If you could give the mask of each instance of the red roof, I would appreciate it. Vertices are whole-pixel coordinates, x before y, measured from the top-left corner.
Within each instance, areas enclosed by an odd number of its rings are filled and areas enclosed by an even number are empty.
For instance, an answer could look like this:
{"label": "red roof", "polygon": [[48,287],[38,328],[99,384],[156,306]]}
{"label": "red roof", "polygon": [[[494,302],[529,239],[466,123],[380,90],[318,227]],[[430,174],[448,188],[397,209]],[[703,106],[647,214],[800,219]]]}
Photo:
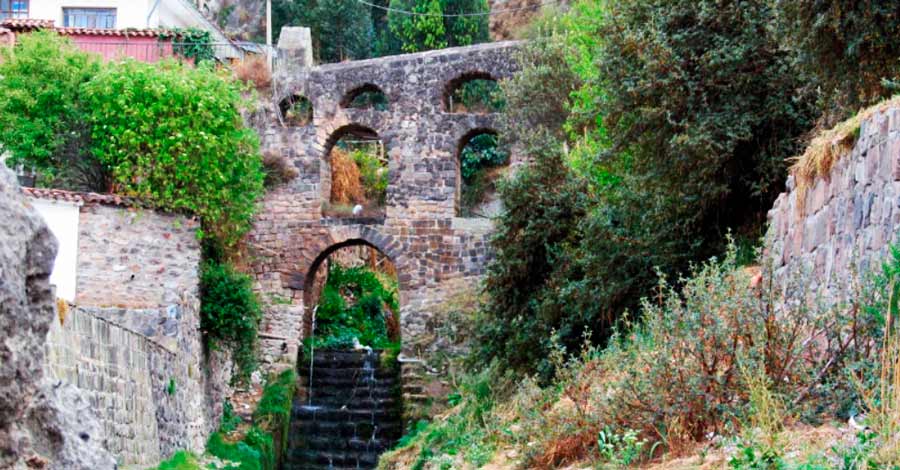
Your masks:
{"label": "red roof", "polygon": [[22,191],[24,194],[33,198],[80,204],[97,204],[127,207],[147,207],[148,205],[135,198],[111,194],[86,193],[69,191],[57,189],[52,189],[23,187]]}
{"label": "red roof", "polygon": [[23,19],[17,19],[9,18],[0,22],[0,27],[5,28],[14,32],[29,32],[44,29],[53,29],[58,33],[64,35],[84,35],[105,36],[128,37],[167,37],[176,36],[173,31],[166,29],[136,29],[132,28],[126,29],[84,28],[68,27],[55,27],[53,20]]}

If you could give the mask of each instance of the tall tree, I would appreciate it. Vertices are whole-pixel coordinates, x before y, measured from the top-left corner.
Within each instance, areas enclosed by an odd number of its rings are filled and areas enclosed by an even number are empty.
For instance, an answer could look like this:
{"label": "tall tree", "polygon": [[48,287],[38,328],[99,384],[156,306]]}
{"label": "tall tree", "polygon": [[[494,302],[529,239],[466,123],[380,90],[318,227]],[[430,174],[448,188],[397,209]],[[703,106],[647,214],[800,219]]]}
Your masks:
{"label": "tall tree", "polygon": [[372,55],[375,36],[371,8],[354,0],[273,0],[273,27],[277,34],[283,26],[305,26],[310,28],[313,41],[314,54],[320,62],[335,62],[368,58]]}

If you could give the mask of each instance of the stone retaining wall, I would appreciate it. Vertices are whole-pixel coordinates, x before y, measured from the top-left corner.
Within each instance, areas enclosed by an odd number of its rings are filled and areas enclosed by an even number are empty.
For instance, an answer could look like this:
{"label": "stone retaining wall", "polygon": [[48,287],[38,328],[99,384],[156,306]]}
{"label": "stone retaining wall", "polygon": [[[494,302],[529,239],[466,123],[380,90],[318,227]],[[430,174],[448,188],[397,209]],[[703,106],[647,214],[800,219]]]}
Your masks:
{"label": "stone retaining wall", "polygon": [[72,307],[63,316],[63,321],[53,321],[46,343],[45,374],[50,378],[76,385],[88,400],[105,430],[105,447],[124,465],[152,466],[181,448],[203,453],[208,435],[218,425],[229,365],[220,355],[204,360],[198,335],[179,337],[179,348],[171,350],[145,336],[112,323],[103,309]]}
{"label": "stone retaining wall", "polygon": [[790,177],[787,184],[788,191],[780,195],[769,214],[770,224],[766,247],[773,261],[775,280],[784,284],[790,272],[801,270],[809,273],[816,283],[810,290],[836,300],[846,297],[851,282],[858,275],[877,268],[888,253],[891,242],[897,239],[897,230],[900,226],[900,109],[893,108],[877,113],[862,123],[858,140],[850,153],[836,162],[828,175],[818,178],[801,203],[794,178]]}

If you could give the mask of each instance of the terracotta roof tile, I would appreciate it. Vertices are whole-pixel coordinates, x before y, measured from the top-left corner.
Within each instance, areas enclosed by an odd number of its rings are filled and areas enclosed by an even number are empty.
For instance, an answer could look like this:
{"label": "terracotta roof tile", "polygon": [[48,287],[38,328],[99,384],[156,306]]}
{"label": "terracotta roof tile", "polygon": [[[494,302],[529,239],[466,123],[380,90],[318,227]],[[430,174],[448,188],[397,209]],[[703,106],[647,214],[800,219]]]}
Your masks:
{"label": "terracotta roof tile", "polygon": [[52,29],[63,35],[87,35],[104,36],[127,37],[172,37],[177,35],[174,31],[166,29],[136,29],[132,28],[126,29],[84,28],[68,27],[55,27],[53,20],[23,19],[13,19],[11,18],[0,21],[0,27],[8,29],[15,32],[29,32],[42,29]]}
{"label": "terracotta roof tile", "polygon": [[80,204],[96,204],[117,206],[124,207],[150,207],[140,199],[112,194],[103,194],[75,192],[57,189],[51,189],[23,187],[22,192],[26,195],[38,199],[50,200]]}

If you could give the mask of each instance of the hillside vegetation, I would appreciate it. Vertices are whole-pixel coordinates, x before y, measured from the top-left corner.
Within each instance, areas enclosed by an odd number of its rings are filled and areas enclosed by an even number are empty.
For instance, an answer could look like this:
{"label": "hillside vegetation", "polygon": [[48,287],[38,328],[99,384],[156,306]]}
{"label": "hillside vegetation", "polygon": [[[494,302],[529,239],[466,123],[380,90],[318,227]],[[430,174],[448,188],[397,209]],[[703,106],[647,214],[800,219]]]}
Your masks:
{"label": "hillside vegetation", "polygon": [[381,468],[617,468],[648,465],[656,468],[849,469],[898,468],[896,378],[898,340],[895,331],[897,254],[845,281],[853,287],[851,297],[838,303],[819,301],[813,288],[821,283],[804,272],[791,272],[786,286],[773,286],[762,248],[767,212],[792,171],[800,188],[822,175],[854,145],[860,121],[873,112],[857,109],[891,98],[899,68],[892,33],[900,24],[900,5],[838,1],[746,2],[625,0],[614,2],[580,1],[564,12],[549,12],[532,25],[529,42],[518,55],[522,71],[503,84],[506,104],[504,136],[519,143],[533,163],[499,185],[504,206],[492,244],[497,253],[484,283],[485,299],[474,314],[475,335],[466,362],[468,370],[449,399],[451,410],[430,422],[420,422],[381,463]]}

